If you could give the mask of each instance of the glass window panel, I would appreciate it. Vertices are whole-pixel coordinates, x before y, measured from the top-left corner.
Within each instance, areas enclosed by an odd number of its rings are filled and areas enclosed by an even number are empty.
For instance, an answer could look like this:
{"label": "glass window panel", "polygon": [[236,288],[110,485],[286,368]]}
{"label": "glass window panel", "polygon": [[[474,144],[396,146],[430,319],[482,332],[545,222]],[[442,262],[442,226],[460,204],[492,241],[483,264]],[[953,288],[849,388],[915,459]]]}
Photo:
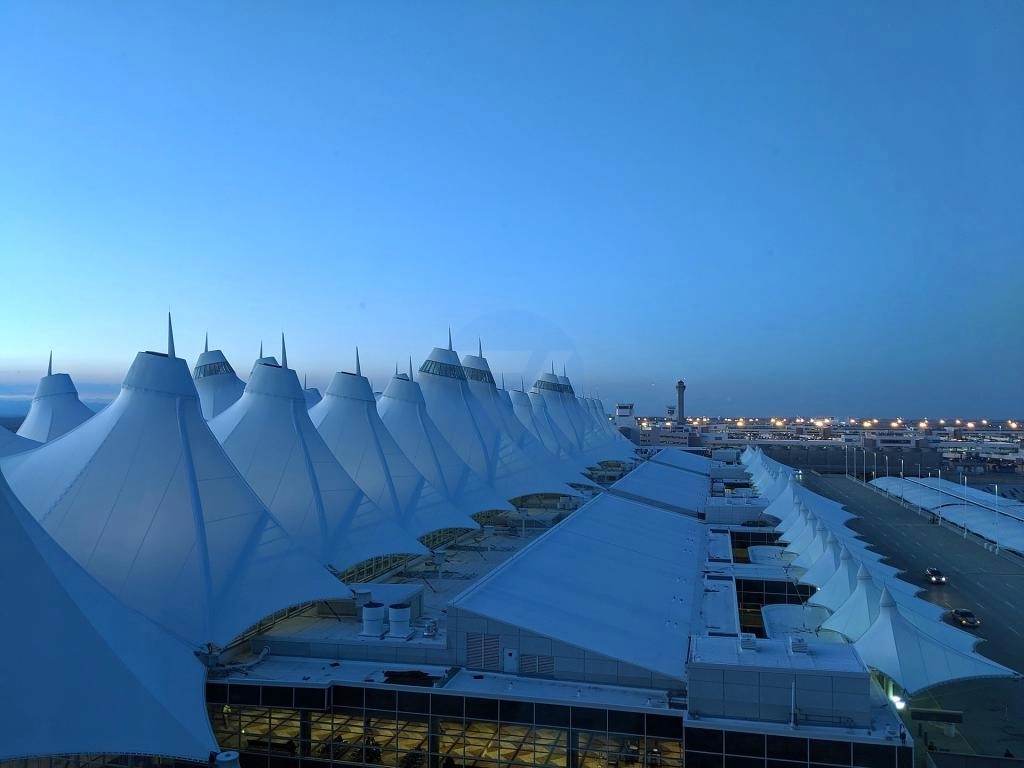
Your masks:
{"label": "glass window panel", "polygon": [[537,724],[566,727],[570,725],[570,708],[565,706],[537,703],[535,706],[535,720]]}
{"label": "glass window panel", "polygon": [[810,759],[813,762],[842,766],[851,766],[851,752],[850,743],[826,740],[811,739],[809,743]]}
{"label": "glass window panel", "polygon": [[573,728],[582,729],[607,731],[607,710],[573,706],[571,714]]}
{"label": "glass window panel", "polygon": [[608,715],[608,730],[617,732],[641,735],[644,733],[644,713],[609,710]]}
{"label": "glass window panel", "polygon": [[723,757],[721,754],[696,752],[687,749],[685,755],[685,768],[723,768]]}
{"label": "glass window panel", "polygon": [[683,726],[681,717],[648,714],[646,717],[646,732],[648,736],[652,736],[678,740],[682,739]]}
{"label": "glass window panel", "polygon": [[853,765],[868,768],[896,768],[896,747],[882,744],[867,744],[854,742],[852,746],[853,752]]}
{"label": "glass window panel", "polygon": [[775,735],[768,734],[767,739],[767,753],[768,757],[802,761],[806,762],[808,758],[808,744],[806,739]]}
{"label": "glass window panel", "polygon": [[685,745],[688,753],[690,749],[718,753],[723,753],[723,732],[719,730],[685,727]]}
{"label": "glass window panel", "polygon": [[725,753],[728,754],[761,757],[765,757],[765,735],[758,733],[750,733],[734,731],[728,731],[724,733]]}
{"label": "glass window panel", "polygon": [[526,723],[532,724],[534,720],[534,706],[532,702],[508,700],[502,700],[500,703],[500,720],[503,722]]}
{"label": "glass window panel", "polygon": [[497,699],[484,699],[471,697],[467,697],[465,701],[466,703],[466,719],[498,721],[499,717],[499,704]]}
{"label": "glass window panel", "polygon": [[464,702],[463,697],[457,696],[435,695],[431,697],[432,714],[441,716],[462,718],[464,711]]}
{"label": "glass window panel", "polygon": [[293,688],[286,686],[263,686],[261,692],[261,701],[264,706],[273,707],[293,707]]}

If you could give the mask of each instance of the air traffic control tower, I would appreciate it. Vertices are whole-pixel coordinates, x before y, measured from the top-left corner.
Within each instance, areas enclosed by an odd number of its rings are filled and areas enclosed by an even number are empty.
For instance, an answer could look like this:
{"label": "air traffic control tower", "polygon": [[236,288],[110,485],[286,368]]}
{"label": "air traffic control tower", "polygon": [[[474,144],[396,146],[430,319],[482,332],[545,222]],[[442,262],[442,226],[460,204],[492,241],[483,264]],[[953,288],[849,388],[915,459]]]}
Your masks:
{"label": "air traffic control tower", "polygon": [[676,385],[677,397],[677,403],[676,418],[677,422],[681,424],[685,423],[684,397],[686,386],[683,380],[679,380]]}

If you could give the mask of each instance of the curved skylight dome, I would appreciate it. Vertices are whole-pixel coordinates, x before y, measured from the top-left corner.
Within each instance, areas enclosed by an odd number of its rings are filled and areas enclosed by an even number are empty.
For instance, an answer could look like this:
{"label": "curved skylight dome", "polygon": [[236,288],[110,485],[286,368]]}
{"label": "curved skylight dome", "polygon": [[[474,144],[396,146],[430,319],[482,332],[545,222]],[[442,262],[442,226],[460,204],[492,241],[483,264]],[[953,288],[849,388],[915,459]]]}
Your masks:
{"label": "curved skylight dome", "polygon": [[223,645],[263,617],[291,605],[346,594],[345,587],[292,540],[241,477],[203,419],[196,390],[184,361],[173,356],[172,343],[168,354],[140,352],[127,374],[120,393],[112,404],[66,436],[27,453],[7,457],[0,465],[14,492],[48,532],[90,573],[118,598],[195,645]]}
{"label": "curved skylight dome", "polygon": [[42,443],[52,440],[70,431],[94,415],[93,411],[79,400],[79,396],[70,376],[65,373],[52,374],[52,353],[51,355],[47,375],[40,379],[28,413],[17,434],[22,437]]}
{"label": "curved skylight dome", "polygon": [[308,415],[304,393],[293,369],[258,361],[253,367],[243,397],[208,424],[246,480],[291,535],[323,563],[341,571],[375,556],[427,551],[400,521],[370,501],[333,455]]}
{"label": "curved skylight dome", "polygon": [[454,350],[434,348],[420,369],[419,381],[429,414],[450,445],[471,468],[503,497],[509,499],[537,493],[571,494],[575,492],[564,480],[522,454],[512,440],[502,434],[470,387],[465,373],[461,376],[438,374],[435,370],[464,370]]}
{"label": "curved skylight dome", "polygon": [[241,397],[246,384],[240,380],[221,350],[208,350],[208,340],[204,350],[198,358],[193,370],[193,377],[200,400],[203,416],[208,420],[217,416]]}
{"label": "curved skylight dome", "polygon": [[381,419],[404,453],[429,482],[457,507],[471,514],[487,510],[512,510],[512,506],[470,469],[446,440],[429,415],[419,384],[410,378],[411,374],[396,374],[390,381],[377,405]]}
{"label": "curved skylight dome", "polygon": [[412,534],[420,536],[445,528],[473,528],[477,525],[468,515],[448,502],[440,491],[427,481],[401,449],[382,421],[377,411],[375,398],[368,380],[359,373],[357,357],[357,373],[336,372],[322,401],[309,410],[311,420],[336,458],[372,501],[396,519]]}
{"label": "curved skylight dome", "polygon": [[7,613],[18,620],[18,630],[5,632],[0,640],[5,694],[0,700],[3,736],[0,740],[0,761],[59,754],[148,754],[201,761],[218,748],[212,732],[204,700],[206,671],[191,647],[120,602],[83,569],[40,527],[0,476],[0,598]]}

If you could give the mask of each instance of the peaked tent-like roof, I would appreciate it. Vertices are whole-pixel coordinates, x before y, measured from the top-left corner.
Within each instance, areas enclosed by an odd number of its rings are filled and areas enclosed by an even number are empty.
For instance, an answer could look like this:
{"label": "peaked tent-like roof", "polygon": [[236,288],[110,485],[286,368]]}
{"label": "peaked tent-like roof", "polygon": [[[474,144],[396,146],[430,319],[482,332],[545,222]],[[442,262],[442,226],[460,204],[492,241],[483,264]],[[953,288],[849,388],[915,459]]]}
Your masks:
{"label": "peaked tent-like roof", "polygon": [[888,592],[884,587],[880,594],[878,614],[875,620],[854,644],[865,664],[884,673],[912,695],[931,687],[961,679],[983,677],[1021,677],[1018,673],[972,652],[966,652],[946,645],[924,632],[905,618]]}
{"label": "peaked tent-like roof", "polygon": [[184,361],[174,357],[170,344],[169,353],[139,352],[114,403],[70,433],[35,450],[5,458],[0,465],[16,495],[65,550],[119,599],[194,645],[223,645],[272,612],[303,602],[345,595],[348,590],[291,539],[244,481],[202,418],[197,392]]}
{"label": "peaked tent-like roof", "polygon": [[193,370],[193,376],[200,401],[203,415],[207,420],[214,418],[240,398],[245,388],[245,383],[240,380],[221,350],[208,350],[208,344],[197,360]]}
{"label": "peaked tent-like roof", "polygon": [[467,514],[450,503],[439,490],[427,481],[401,449],[378,414],[375,397],[367,379],[358,373],[339,372],[335,374],[323,400],[308,411],[311,420],[338,461],[374,503],[418,537],[444,528],[474,528],[478,525]]}
{"label": "peaked tent-like roof", "polygon": [[578,463],[589,464],[579,450],[555,425],[548,412],[546,402],[543,397],[537,394],[513,390],[508,393],[517,419],[535,435],[550,453]]}
{"label": "peaked tent-like roof", "polygon": [[4,725],[0,748],[1,760],[61,754],[108,753],[137,753],[201,760],[217,748],[206,711],[204,694],[206,671],[189,647],[119,601],[92,578],[44,532],[0,476],[0,592],[5,612],[17,622],[17,631],[6,631],[0,640],[0,674],[6,694],[0,698],[0,717]]}
{"label": "peaked tent-like roof", "polygon": [[576,494],[566,482],[543,466],[537,466],[520,452],[512,441],[505,437],[491,420],[482,404],[469,389],[467,375],[456,353],[450,349],[434,348],[420,368],[419,382],[429,414],[450,445],[478,476],[505,498],[510,499],[537,493]]}
{"label": "peaked tent-like roof", "polygon": [[311,551],[323,563],[341,572],[374,556],[403,553],[422,553],[426,551],[413,534],[404,528],[401,521],[372,503],[336,459],[309,417],[303,392],[294,371],[262,360],[254,365],[242,397],[208,424],[248,483],[294,539]]}
{"label": "peaked tent-like roof", "polygon": [[480,404],[504,441],[510,441],[524,462],[531,468],[526,471],[537,472],[538,468],[551,473],[566,483],[590,483],[589,479],[583,476],[586,466],[560,458],[557,454],[547,450],[542,443],[531,434],[515,415],[513,410],[500,395],[486,359],[482,356],[464,355],[461,362],[467,377],[467,384],[470,392]]}
{"label": "peaked tent-like roof", "polygon": [[377,408],[383,422],[404,453],[429,482],[445,496],[448,501],[469,514],[487,510],[514,510],[513,506],[501,497],[495,489],[487,485],[459,456],[446,440],[428,413],[419,384],[404,374],[397,374],[391,380],[377,403]]}
{"label": "peaked tent-like roof", "polygon": [[675,678],[685,677],[685,650],[702,581],[694,579],[694,564],[706,561],[706,538],[703,524],[691,518],[602,493],[452,600],[452,606]]}
{"label": "peaked tent-like roof", "polygon": [[79,400],[78,392],[70,376],[65,373],[52,374],[52,353],[47,374],[39,380],[28,414],[16,433],[20,436],[44,444],[70,431],[93,416],[95,412]]}

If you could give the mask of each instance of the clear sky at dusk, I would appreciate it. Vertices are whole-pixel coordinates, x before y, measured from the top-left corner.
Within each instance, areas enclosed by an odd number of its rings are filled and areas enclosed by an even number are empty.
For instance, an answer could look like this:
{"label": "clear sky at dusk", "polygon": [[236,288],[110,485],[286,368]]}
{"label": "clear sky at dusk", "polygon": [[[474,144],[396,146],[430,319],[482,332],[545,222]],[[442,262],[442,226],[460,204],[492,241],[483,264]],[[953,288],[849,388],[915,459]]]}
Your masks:
{"label": "clear sky at dusk", "polygon": [[274,354],[285,331],[290,365],[322,388],[336,369],[352,369],[355,345],[377,388],[411,356],[415,366],[452,331],[457,351],[474,353],[479,335],[497,376],[532,378],[541,367],[565,365],[579,392],[636,402],[642,412],[661,412],[685,377],[689,413],[1022,417],[1024,405],[1024,2],[463,3],[363,2],[0,2],[0,392],[30,394],[53,348],[56,369],[70,373],[84,392],[113,393],[138,349],[164,349],[166,311],[174,315],[178,354],[194,364],[206,331],[245,379],[262,340]]}

